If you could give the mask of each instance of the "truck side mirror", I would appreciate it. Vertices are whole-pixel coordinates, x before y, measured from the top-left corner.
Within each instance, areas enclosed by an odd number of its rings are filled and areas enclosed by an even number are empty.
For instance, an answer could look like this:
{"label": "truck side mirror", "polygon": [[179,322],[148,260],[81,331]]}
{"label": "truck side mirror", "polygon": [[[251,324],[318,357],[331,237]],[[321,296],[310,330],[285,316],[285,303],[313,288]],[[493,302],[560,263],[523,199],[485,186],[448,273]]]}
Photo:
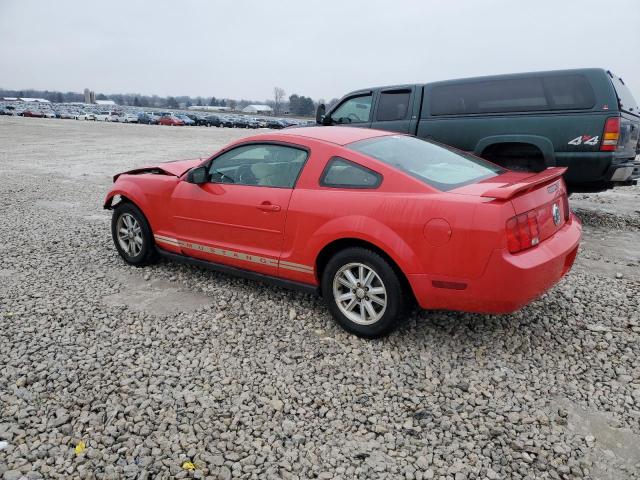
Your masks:
{"label": "truck side mirror", "polygon": [[325,124],[325,120],[326,108],[324,104],[319,104],[317,108],[316,115],[316,123],[319,125],[323,125]]}

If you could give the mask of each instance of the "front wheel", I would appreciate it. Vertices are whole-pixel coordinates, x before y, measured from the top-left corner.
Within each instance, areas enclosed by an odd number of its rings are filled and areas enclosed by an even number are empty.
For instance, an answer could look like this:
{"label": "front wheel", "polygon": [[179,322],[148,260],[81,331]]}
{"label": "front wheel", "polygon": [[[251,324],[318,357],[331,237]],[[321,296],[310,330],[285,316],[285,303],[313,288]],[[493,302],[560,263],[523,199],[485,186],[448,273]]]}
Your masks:
{"label": "front wheel", "polygon": [[324,270],[322,281],[322,292],[329,309],[333,316],[343,328],[361,337],[374,338],[384,336],[392,331],[404,310],[405,299],[400,278],[391,264],[379,254],[365,248],[353,247],[338,252],[330,259]]}
{"label": "front wheel", "polygon": [[114,209],[111,228],[113,241],[119,254],[127,263],[137,266],[143,266],[152,263],[156,257],[156,252],[151,229],[143,213],[134,205],[128,202],[119,205]]}

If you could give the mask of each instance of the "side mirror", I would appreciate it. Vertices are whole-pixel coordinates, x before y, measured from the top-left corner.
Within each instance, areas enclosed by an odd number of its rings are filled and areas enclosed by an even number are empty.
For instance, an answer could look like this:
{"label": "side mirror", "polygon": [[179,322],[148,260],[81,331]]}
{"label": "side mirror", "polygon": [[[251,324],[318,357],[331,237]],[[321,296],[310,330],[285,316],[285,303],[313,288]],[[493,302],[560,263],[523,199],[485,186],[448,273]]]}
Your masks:
{"label": "side mirror", "polygon": [[189,171],[186,178],[187,182],[200,185],[201,184],[207,183],[208,179],[208,174],[206,166],[200,166]]}
{"label": "side mirror", "polygon": [[320,125],[324,125],[325,123],[326,106],[323,104],[319,104],[317,108],[316,115],[316,124]]}

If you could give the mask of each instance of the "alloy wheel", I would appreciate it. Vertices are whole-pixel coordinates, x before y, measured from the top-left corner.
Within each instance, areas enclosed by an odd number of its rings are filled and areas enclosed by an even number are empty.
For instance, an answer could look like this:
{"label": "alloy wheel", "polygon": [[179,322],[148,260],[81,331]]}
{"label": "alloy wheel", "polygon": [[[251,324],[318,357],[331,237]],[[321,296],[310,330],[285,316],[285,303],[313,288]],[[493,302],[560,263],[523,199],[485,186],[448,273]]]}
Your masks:
{"label": "alloy wheel", "polygon": [[134,216],[128,213],[123,213],[118,219],[116,228],[118,241],[121,248],[128,257],[137,257],[142,251],[144,241],[142,235],[142,230],[140,225]]}
{"label": "alloy wheel", "polygon": [[339,309],[350,321],[362,325],[370,325],[380,320],[386,311],[387,303],[387,292],[385,286],[380,277],[371,267],[361,263],[350,263],[341,267],[335,274],[333,284],[333,293],[335,301]]}

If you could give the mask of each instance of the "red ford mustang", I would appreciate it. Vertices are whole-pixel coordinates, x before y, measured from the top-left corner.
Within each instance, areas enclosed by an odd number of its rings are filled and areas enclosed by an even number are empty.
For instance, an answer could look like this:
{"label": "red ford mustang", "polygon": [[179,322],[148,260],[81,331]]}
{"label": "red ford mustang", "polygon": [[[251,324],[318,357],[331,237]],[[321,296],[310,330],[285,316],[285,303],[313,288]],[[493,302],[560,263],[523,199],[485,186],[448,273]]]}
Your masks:
{"label": "red ford mustang", "polygon": [[169,116],[162,116],[158,122],[158,124],[162,125],[171,126],[183,126],[184,122],[181,120],[175,117]]}
{"label": "red ford mustang", "polygon": [[103,206],[113,210],[112,235],[116,248],[127,263],[140,266],[155,260],[156,255],[320,293],[326,300],[330,312],[345,329],[367,338],[389,333],[407,305],[414,300],[424,309],[445,309],[502,314],[519,309],[557,283],[573,264],[581,236],[581,225],[569,208],[561,168],[550,168],[540,173],[511,172],[477,157],[410,136],[373,130],[339,127],[310,127],[252,136],[233,143],[207,159],[164,163],[118,174]]}

